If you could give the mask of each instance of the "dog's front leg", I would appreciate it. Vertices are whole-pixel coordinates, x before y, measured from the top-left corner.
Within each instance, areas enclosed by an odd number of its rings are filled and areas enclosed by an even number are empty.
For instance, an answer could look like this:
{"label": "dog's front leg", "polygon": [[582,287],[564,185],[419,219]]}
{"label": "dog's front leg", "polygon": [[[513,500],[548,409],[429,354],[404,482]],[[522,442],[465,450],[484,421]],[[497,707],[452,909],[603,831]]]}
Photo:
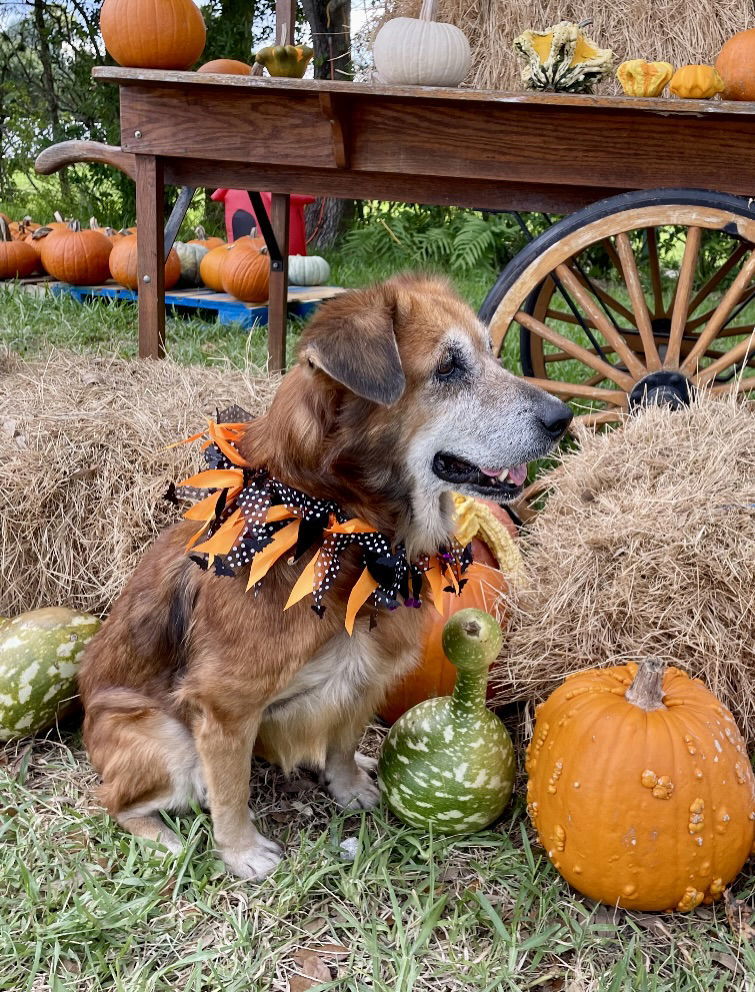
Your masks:
{"label": "dog's front leg", "polygon": [[228,869],[240,878],[256,881],[263,878],[275,869],[281,858],[282,847],[260,834],[252,821],[249,805],[251,764],[254,742],[258,732],[259,714],[251,718],[220,721],[206,710],[200,718],[196,732],[196,741],[207,788],[216,848]]}
{"label": "dog's front leg", "polygon": [[339,805],[348,808],[371,809],[379,802],[379,789],[368,773],[368,769],[372,767],[372,762],[365,756],[357,753],[357,747],[370,714],[368,713],[363,718],[334,728],[329,739],[324,774],[324,779],[330,793]]}

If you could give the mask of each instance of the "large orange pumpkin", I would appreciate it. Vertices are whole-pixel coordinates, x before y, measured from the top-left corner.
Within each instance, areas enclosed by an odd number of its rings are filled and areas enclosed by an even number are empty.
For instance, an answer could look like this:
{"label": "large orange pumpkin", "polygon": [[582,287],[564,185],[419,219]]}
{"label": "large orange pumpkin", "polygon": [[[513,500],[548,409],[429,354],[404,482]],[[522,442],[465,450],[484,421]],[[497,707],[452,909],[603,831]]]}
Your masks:
{"label": "large orange pumpkin", "polygon": [[750,29],[736,34],[725,43],[715,63],[715,67],[724,82],[724,89],[721,95],[724,100],[736,100],[751,101],[755,100],[755,29]]}
{"label": "large orange pumpkin", "polygon": [[206,31],[202,15],[192,0],[105,0],[100,12],[100,28],[106,48],[115,61],[122,66],[161,69],[187,69],[197,61],[205,47]]}
{"label": "large orange pumpkin", "polygon": [[[138,290],[140,282],[138,270],[138,240],[136,235],[127,235],[120,238],[113,243],[110,259],[110,273],[113,279],[121,285],[132,290]],[[166,290],[175,286],[181,276],[181,265],[175,250],[171,249],[165,264],[164,286]]]}
{"label": "large orange pumpkin", "polygon": [[675,668],[667,668],[658,659],[573,674],[538,709],[533,737],[527,753],[528,812],[552,863],[571,885],[590,898],[631,909],[687,911],[718,899],[745,863],[755,840],[755,780],[744,742],[729,711],[701,683]]}
{"label": "large orange pumpkin", "polygon": [[[444,592],[440,614],[429,601],[423,607],[427,614],[423,630],[421,655],[418,664],[398,683],[391,688],[379,712],[383,719],[391,724],[410,708],[423,700],[451,694],[456,680],[456,670],[446,657],[442,647],[442,632],[445,622],[460,609],[474,607],[494,614],[500,622],[506,618],[501,598],[509,592],[508,582],[500,566],[508,567],[508,563],[496,557],[495,547],[503,560],[503,547],[510,545],[505,536],[516,537],[516,530],[508,514],[499,505],[486,500],[478,500],[456,497],[458,530],[457,536],[463,545],[471,540],[474,562],[467,572],[467,582],[460,596]],[[499,526],[504,533],[495,533]]]}
{"label": "large orange pumpkin", "polygon": [[0,215],[0,279],[17,278],[26,278],[34,272],[38,264],[38,255],[32,247],[22,240],[14,240],[11,235],[9,227],[4,215]]}
{"label": "large orange pumpkin", "polygon": [[222,265],[221,276],[224,291],[237,299],[247,302],[261,302],[267,300],[269,293],[270,261],[266,245],[259,243],[261,239],[247,238],[235,243],[233,250],[229,251]]}
{"label": "large orange pumpkin", "polygon": [[109,258],[112,246],[110,241],[101,231],[82,229],[78,221],[71,221],[66,231],[59,231],[44,238],[41,249],[41,261],[45,271],[58,280],[74,285],[95,285],[103,282],[109,277]]}

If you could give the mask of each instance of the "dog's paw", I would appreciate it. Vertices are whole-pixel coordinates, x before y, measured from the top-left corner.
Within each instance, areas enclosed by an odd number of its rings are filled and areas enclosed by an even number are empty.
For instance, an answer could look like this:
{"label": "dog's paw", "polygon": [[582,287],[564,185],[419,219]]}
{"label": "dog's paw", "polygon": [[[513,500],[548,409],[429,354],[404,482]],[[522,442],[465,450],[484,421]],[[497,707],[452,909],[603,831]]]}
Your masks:
{"label": "dog's paw", "polygon": [[255,840],[254,844],[244,849],[236,849],[226,848],[220,849],[219,853],[228,870],[241,879],[248,881],[260,881],[273,872],[282,859],[283,850],[280,845],[260,834]]}
{"label": "dog's paw", "polygon": [[331,778],[327,783],[329,792],[339,806],[352,809],[372,809],[379,803],[380,794],[378,786],[362,768],[355,765],[350,774],[342,774]]}
{"label": "dog's paw", "polygon": [[183,845],[177,834],[166,826],[162,826],[155,837],[155,842],[168,850],[171,854],[177,854],[181,853],[183,849]]}
{"label": "dog's paw", "polygon": [[374,774],[377,770],[378,760],[376,757],[366,755],[358,751],[355,751],[354,758],[357,767],[370,774]]}

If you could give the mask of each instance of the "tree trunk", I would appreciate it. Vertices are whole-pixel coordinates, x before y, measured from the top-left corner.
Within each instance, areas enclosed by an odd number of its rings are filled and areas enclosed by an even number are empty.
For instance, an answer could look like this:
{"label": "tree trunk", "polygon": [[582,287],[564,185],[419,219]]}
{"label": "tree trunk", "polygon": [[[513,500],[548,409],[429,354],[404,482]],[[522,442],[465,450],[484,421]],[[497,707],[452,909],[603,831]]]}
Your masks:
{"label": "tree trunk", "polygon": [[[350,24],[350,2],[346,0],[302,0],[303,11],[312,31],[314,55],[314,70],[316,79],[352,79]],[[307,209],[307,236],[315,235],[312,244],[316,249],[323,250],[333,247],[354,216],[354,201],[329,198],[317,202]]]}
{"label": "tree trunk", "polygon": [[[38,52],[42,69],[42,87],[46,100],[54,143],[62,141],[65,137],[62,131],[59,105],[53,71],[53,63],[49,44],[48,31],[45,25],[45,5],[44,0],[34,0],[34,20],[39,48]],[[60,182],[61,192],[64,196],[68,196],[70,192],[70,186],[63,170],[60,174]]]}

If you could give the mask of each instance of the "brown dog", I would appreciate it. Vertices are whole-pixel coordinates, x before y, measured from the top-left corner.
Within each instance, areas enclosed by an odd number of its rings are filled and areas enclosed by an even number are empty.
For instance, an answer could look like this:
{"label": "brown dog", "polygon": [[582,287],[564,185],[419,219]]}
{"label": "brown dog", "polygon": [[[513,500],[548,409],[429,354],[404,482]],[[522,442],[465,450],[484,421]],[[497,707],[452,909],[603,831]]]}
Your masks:
{"label": "brown dog", "polygon": [[[230,870],[244,879],[260,879],[280,861],[280,846],[257,832],[249,810],[250,765],[254,747],[289,770],[298,764],[321,769],[332,797],[341,805],[369,808],[379,799],[377,789],[355,749],[365,726],[389,686],[410,668],[417,657],[422,610],[382,611],[373,630],[366,609],[360,611],[352,637],[344,629],[345,598],[361,571],[357,556],[346,560],[336,585],[327,592],[323,619],[305,601],[284,612],[288,595],[304,565],[279,561],[263,580],[259,593],[246,592],[246,574],[224,578],[202,570],[185,554],[186,541],[197,525],[180,523],[163,534],[142,560],[97,636],[87,647],[80,675],[81,696],[86,708],[85,739],[92,762],[102,778],[101,800],[123,828],[176,849],[179,840],[159,819],[160,809],[182,810],[192,801],[210,806],[217,849]],[[297,367],[286,375],[267,414],[250,425],[239,450],[249,462],[310,496],[337,501],[349,516],[362,518],[396,543],[405,542],[408,555],[433,554],[452,535],[452,489],[506,502],[521,491],[522,464],[548,452],[572,419],[569,407],[504,371],[492,353],[488,331],[441,280],[401,277],[371,289],[347,293],[322,307],[303,335]]]}

